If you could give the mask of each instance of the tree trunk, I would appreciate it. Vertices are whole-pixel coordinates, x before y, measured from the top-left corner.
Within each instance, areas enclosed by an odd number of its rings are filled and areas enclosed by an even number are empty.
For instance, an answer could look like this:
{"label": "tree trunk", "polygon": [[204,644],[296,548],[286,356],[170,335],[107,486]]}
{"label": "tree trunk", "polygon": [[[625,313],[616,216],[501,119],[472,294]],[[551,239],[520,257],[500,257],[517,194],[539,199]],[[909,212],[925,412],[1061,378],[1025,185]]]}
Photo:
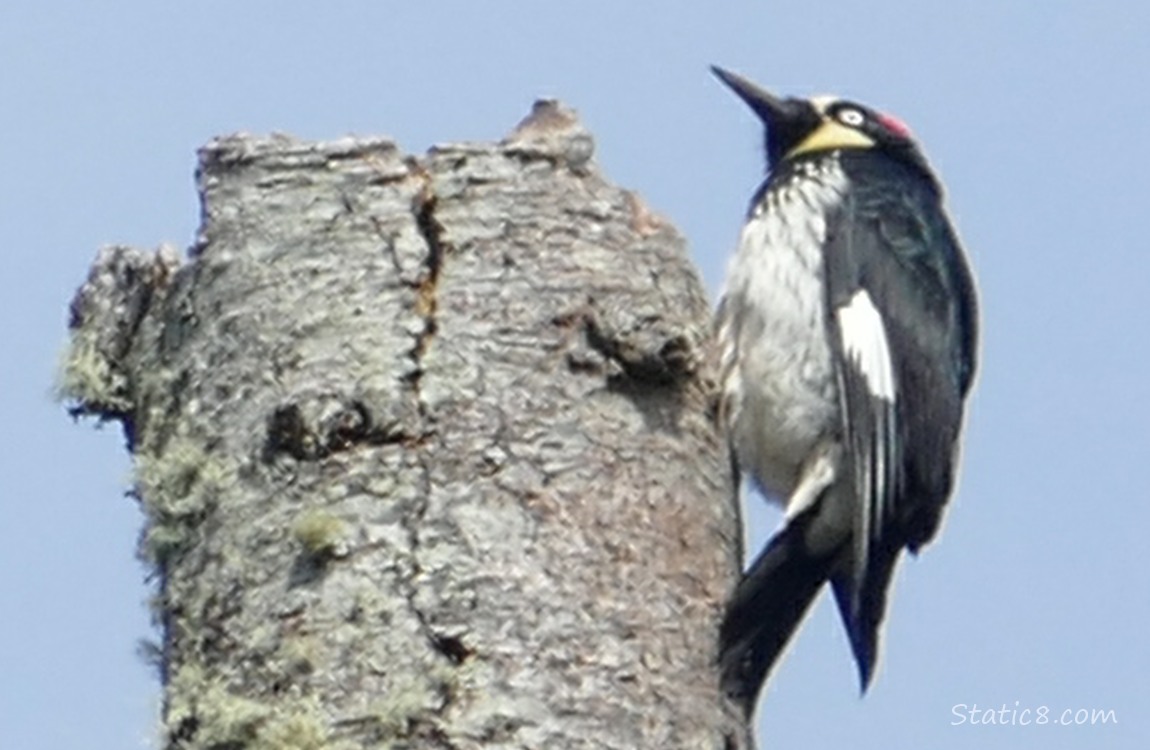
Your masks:
{"label": "tree trunk", "polygon": [[567,109],[542,101],[505,142],[440,146],[417,160],[384,139],[349,139],[326,143],[240,136],[217,139],[201,151],[198,175],[204,222],[186,263],[167,247],[153,254],[119,246],[102,250],[72,306],[72,344],[62,384],[76,411],[122,421],[135,462],[135,491],[148,519],[140,546],[156,577],[166,747],[226,750],[393,748],[747,748],[751,744],[739,709],[719,695],[715,663],[719,615],[741,565],[737,505],[725,445],[713,424],[708,357],[709,308],[680,236],[635,196],[604,181],[592,162],[593,140]]}

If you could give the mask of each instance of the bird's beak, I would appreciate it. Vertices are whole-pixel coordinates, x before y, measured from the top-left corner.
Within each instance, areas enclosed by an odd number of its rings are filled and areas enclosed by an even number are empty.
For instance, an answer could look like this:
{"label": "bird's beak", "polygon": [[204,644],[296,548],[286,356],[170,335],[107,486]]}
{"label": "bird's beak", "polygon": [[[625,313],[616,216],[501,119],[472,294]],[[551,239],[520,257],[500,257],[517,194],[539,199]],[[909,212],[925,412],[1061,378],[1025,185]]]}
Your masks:
{"label": "bird's beak", "polygon": [[785,128],[793,122],[805,118],[807,108],[802,101],[790,99],[782,99],[771,94],[745,78],[717,66],[712,66],[711,70],[721,81],[738,95],[760,118],[767,126]]}
{"label": "bird's beak", "polygon": [[803,153],[838,148],[875,146],[873,140],[857,130],[832,122],[825,122],[822,114],[809,100],[776,97],[745,78],[715,66],[711,69],[717,77],[740,97],[758,116],[765,126],[765,148],[768,164],[773,167],[783,160]]}

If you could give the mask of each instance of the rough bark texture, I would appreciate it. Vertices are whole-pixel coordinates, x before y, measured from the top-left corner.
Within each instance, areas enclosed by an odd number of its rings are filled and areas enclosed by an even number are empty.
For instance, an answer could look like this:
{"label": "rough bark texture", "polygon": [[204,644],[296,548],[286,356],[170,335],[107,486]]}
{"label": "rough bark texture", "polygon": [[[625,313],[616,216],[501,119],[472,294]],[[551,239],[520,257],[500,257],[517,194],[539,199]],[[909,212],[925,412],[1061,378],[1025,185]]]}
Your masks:
{"label": "rough bark texture", "polygon": [[738,709],[719,696],[715,664],[717,622],[740,563],[737,509],[724,444],[713,427],[706,357],[709,308],[679,235],[631,194],[606,183],[592,163],[593,139],[562,106],[544,101],[503,143],[441,146],[416,160],[381,138],[305,144],[285,137],[217,139],[200,152],[201,231],[185,262],[168,247],[151,254],[120,246],[102,250],[72,306],[72,344],[62,383],[77,412],[122,420],[136,464],[135,490],[148,519],[140,544],[160,583],[156,603],[165,698],[162,739],[168,748],[746,748],[750,743]]}

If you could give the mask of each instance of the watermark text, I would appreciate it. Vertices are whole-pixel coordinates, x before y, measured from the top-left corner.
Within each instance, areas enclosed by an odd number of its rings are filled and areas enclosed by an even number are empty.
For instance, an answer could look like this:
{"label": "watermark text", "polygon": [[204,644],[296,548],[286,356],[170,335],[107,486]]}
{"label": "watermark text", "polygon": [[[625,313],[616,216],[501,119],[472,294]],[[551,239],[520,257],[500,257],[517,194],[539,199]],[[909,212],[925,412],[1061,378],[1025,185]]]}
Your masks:
{"label": "watermark text", "polygon": [[1004,703],[998,707],[961,703],[955,704],[952,708],[951,726],[969,725],[982,726],[988,725],[1001,726],[1089,726],[1118,724],[1117,712],[1113,709],[1091,708],[1058,708],[1045,705],[1027,706],[1016,701],[1011,705]]}

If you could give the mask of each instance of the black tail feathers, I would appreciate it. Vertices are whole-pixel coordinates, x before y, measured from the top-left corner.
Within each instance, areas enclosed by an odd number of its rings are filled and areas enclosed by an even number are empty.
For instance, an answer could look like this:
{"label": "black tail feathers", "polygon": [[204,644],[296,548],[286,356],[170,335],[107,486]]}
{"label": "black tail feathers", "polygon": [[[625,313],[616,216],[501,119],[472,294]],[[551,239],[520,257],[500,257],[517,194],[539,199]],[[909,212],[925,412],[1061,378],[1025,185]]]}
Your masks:
{"label": "black tail feathers", "polygon": [[748,716],[753,710],[760,690],[775,662],[806,613],[823,584],[831,576],[833,556],[811,554],[803,540],[803,523],[791,523],[782,529],[770,542],[738,585],[727,609],[721,631],[721,675],[723,691],[731,698],[741,703]]}
{"label": "black tail feathers", "polygon": [[[877,658],[879,633],[887,603],[887,592],[902,545],[883,538],[872,544],[864,575],[856,575],[850,532],[825,534],[830,526],[813,514],[793,519],[770,542],[739,583],[728,605],[721,630],[720,663],[723,692],[741,704],[749,717],[763,684],[824,583],[830,580],[858,668],[861,691],[865,692],[873,677]],[[809,544],[819,531],[834,543]],[[822,524],[817,530],[810,524]]]}
{"label": "black tail feathers", "polygon": [[858,668],[861,692],[865,693],[871,682],[877,661],[879,633],[887,605],[887,594],[896,563],[902,547],[879,539],[878,544],[872,545],[865,573],[860,580],[846,565],[837,567],[831,577],[832,585],[840,614],[849,639],[854,657]]}

